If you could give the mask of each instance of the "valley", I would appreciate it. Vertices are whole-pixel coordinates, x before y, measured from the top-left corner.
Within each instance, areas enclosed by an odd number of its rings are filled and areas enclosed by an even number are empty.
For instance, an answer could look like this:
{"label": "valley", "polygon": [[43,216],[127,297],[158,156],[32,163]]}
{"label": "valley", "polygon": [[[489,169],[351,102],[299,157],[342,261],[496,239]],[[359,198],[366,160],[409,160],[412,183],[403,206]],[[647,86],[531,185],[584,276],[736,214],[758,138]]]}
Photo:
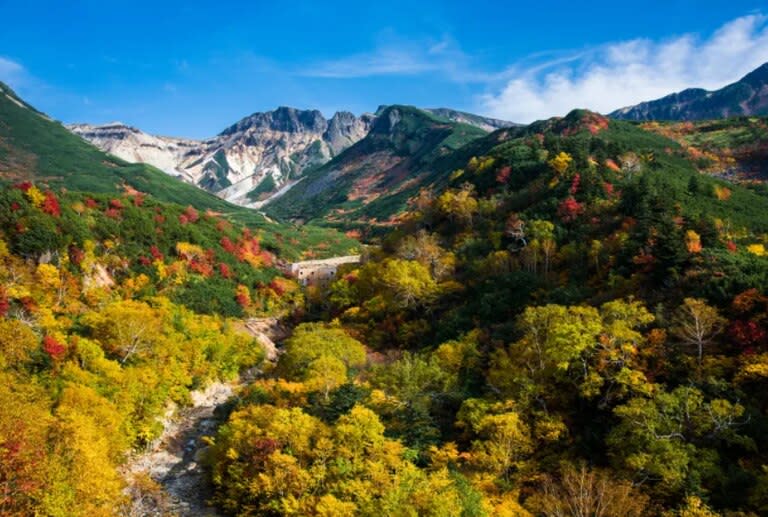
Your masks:
{"label": "valley", "polygon": [[[0,84],[0,515],[100,516],[123,515],[233,516],[638,517],[758,517],[768,509],[768,405],[768,189],[766,167],[765,65],[720,91],[690,90],[605,115],[581,108],[523,125],[452,109],[386,104],[371,114],[280,108],[247,116],[209,139],[157,137],[122,123],[62,125]],[[324,69],[324,75],[351,74],[349,63]]]}

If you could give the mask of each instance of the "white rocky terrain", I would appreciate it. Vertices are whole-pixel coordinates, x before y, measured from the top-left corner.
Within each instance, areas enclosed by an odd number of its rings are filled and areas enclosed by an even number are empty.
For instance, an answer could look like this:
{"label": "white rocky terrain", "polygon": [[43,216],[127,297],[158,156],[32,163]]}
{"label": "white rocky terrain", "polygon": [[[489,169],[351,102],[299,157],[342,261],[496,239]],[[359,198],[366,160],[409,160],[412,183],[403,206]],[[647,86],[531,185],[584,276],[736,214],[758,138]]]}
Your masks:
{"label": "white rocky terrain", "polygon": [[147,163],[239,205],[258,207],[272,194],[282,192],[299,178],[306,168],[323,164],[366,135],[374,118],[366,114],[359,117],[347,112],[336,113],[329,121],[318,111],[282,107],[273,111],[254,114],[243,119],[214,137],[203,140],[194,140],[150,135],[138,129],[119,123],[101,125],[75,124],[68,126],[71,131],[89,141],[101,149],[127,161]]}
{"label": "white rocky terrain", "polygon": [[67,126],[71,131],[89,141],[102,150],[129,162],[138,162],[150,164],[171,175],[183,177],[187,181],[193,182],[194,178],[186,175],[182,164],[199,150],[201,142],[194,140],[156,136],[145,133],[138,129],[119,122],[114,122],[103,125],[75,124]]}

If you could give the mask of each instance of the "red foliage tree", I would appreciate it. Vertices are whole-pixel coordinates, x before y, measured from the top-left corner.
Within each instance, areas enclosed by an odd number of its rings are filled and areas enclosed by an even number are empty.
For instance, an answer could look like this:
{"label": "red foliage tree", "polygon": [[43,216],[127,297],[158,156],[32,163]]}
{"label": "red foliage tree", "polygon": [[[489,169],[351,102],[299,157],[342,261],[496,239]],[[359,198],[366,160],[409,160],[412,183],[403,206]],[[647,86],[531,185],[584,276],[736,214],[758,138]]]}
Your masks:
{"label": "red foliage tree", "polygon": [[219,263],[219,272],[221,276],[228,279],[232,277],[232,273],[231,270],[227,264],[222,262],[223,263]]}
{"label": "red foliage tree", "polygon": [[580,186],[580,174],[576,173],[573,178],[571,184],[569,191],[570,194],[573,195],[577,194],[579,190]]}
{"label": "red foliage tree", "polygon": [[607,197],[613,197],[613,196],[615,192],[613,184],[609,182],[604,182],[603,185],[603,189]]}
{"label": "red foliage tree", "polygon": [[70,245],[68,249],[68,253],[70,261],[75,265],[78,266],[82,263],[82,261],[85,257],[84,251],[74,245]]}
{"label": "red foliage tree", "polygon": [[275,279],[274,279],[269,283],[269,288],[273,290],[278,297],[282,297],[285,292],[285,285]]}
{"label": "red foliage tree", "polygon": [[10,301],[7,295],[6,290],[4,286],[0,286],[0,317],[4,317],[7,313],[10,307]]}
{"label": "red foliage tree", "polygon": [[753,352],[754,347],[767,345],[768,341],[768,334],[765,329],[757,322],[753,320],[747,321],[734,321],[729,328],[729,335],[734,341],[748,352]]}
{"label": "red foliage tree", "polygon": [[189,266],[191,270],[206,277],[210,277],[213,273],[213,266],[209,262],[197,258],[193,258],[189,263]]}
{"label": "red foliage tree", "polygon": [[220,243],[222,247],[226,252],[230,253],[234,253],[237,249],[235,245],[228,237],[225,236],[220,239]]}
{"label": "red foliage tree", "polygon": [[502,184],[506,184],[508,181],[512,171],[510,166],[505,166],[500,169],[496,175],[496,179],[497,183]]}
{"label": "red foliage tree", "polygon": [[573,196],[570,196],[560,203],[557,210],[558,215],[563,222],[571,222],[577,219],[584,211],[584,206],[576,200]]}
{"label": "red foliage tree", "polygon": [[37,312],[38,308],[37,304],[33,298],[29,296],[26,296],[19,299],[21,303],[23,308],[27,311],[31,313]]}
{"label": "red foliage tree", "polygon": [[45,198],[41,207],[44,212],[55,217],[60,217],[61,214],[61,210],[59,202],[54,193],[48,190],[45,194]]}
{"label": "red foliage tree", "polygon": [[153,245],[150,248],[150,254],[152,255],[153,259],[162,261],[164,258],[164,256],[160,251],[157,246]]}
{"label": "red foliage tree", "polygon": [[46,353],[55,361],[62,359],[66,352],[66,347],[62,344],[58,342],[55,338],[47,334],[43,339],[43,348]]}
{"label": "red foliage tree", "polygon": [[198,221],[199,217],[198,211],[193,207],[191,206],[187,206],[184,213],[188,221],[188,222],[193,223],[197,221]]}

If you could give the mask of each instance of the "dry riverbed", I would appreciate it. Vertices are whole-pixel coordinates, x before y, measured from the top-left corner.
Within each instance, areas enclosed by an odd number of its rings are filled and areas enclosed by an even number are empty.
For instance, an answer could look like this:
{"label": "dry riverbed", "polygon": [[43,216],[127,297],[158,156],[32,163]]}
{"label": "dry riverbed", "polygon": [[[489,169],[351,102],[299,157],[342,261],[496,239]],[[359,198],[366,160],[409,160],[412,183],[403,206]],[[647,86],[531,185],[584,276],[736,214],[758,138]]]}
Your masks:
{"label": "dry riverbed", "polygon": [[[162,419],[163,431],[160,437],[144,450],[135,452],[124,465],[123,474],[128,483],[127,494],[129,501],[122,514],[128,517],[176,516],[183,517],[217,517],[222,515],[207,503],[213,494],[205,467],[201,462],[206,450],[205,436],[212,436],[223,422],[216,410],[229,402],[241,388],[254,380],[259,372],[253,369],[243,373],[237,380],[226,382],[214,382],[204,389],[191,392],[192,405],[185,407],[170,406]],[[268,360],[275,360],[277,350],[274,343],[287,337],[287,330],[274,318],[247,320],[242,327],[254,336],[264,346]]]}

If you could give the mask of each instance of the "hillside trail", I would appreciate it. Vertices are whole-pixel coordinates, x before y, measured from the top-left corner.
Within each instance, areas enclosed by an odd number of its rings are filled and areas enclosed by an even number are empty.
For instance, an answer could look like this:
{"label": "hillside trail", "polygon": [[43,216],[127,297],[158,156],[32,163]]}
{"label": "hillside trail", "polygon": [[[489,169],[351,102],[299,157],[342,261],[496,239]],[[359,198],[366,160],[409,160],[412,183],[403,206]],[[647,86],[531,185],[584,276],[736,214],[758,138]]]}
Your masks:
{"label": "hillside trail", "polygon": [[[161,516],[196,517],[221,517],[220,513],[206,503],[213,494],[205,467],[201,461],[205,454],[207,446],[204,437],[214,435],[223,421],[218,409],[229,403],[241,389],[257,379],[260,373],[256,367],[245,371],[235,380],[225,382],[219,381],[211,383],[203,389],[191,392],[191,405],[184,407],[169,406],[161,419],[163,433],[146,448],[131,455],[121,471],[128,484],[126,494],[129,500],[121,515],[128,517],[157,517]],[[286,338],[290,331],[275,318],[260,318],[243,321],[241,328],[255,337],[264,346],[267,361],[275,361],[277,357],[275,342]]]}

